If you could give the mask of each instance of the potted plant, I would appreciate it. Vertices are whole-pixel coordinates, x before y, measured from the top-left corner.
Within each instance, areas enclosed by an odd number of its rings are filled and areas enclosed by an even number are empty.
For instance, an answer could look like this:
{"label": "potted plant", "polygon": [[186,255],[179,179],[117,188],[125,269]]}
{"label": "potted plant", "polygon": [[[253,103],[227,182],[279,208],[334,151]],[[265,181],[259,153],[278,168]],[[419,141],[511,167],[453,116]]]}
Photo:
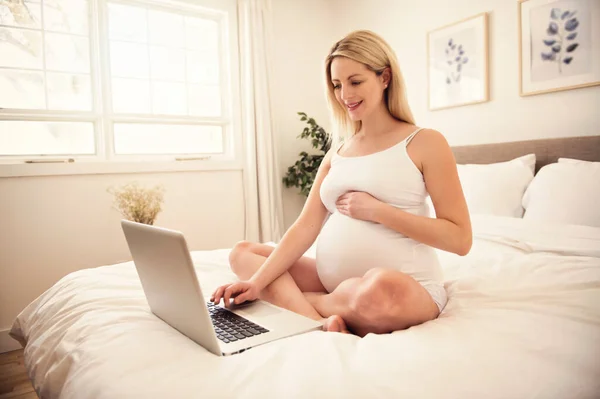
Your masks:
{"label": "potted plant", "polygon": [[318,125],[314,119],[309,117],[303,112],[298,112],[301,121],[303,121],[307,124],[298,138],[311,140],[312,147],[320,151],[316,154],[308,154],[305,150],[299,153],[300,158],[292,166],[288,167],[287,173],[283,178],[283,182],[286,187],[296,187],[300,188],[300,193],[306,197],[309,195],[311,189],[319,167],[325,155],[329,150],[331,145],[330,136],[322,127]]}

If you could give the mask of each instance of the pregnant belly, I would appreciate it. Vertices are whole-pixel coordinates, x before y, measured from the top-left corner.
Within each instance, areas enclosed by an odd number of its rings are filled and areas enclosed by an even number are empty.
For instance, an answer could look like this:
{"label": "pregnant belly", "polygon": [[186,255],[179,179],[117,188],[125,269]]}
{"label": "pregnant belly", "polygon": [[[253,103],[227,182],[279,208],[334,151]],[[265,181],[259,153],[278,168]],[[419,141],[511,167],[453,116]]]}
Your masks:
{"label": "pregnant belly", "polygon": [[362,277],[367,270],[376,267],[391,268],[401,270],[403,265],[412,264],[414,257],[414,248],[419,243],[380,224],[353,219],[336,212],[332,214],[324,226],[317,241],[316,254],[317,271],[322,282],[326,289],[331,292],[339,283],[348,278],[355,277]]}

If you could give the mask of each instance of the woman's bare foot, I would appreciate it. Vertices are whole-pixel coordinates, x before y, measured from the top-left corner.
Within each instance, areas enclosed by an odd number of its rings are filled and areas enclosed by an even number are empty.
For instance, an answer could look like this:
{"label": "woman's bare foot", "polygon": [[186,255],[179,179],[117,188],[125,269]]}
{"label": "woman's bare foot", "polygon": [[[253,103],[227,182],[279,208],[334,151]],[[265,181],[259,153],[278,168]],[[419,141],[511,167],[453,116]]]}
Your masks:
{"label": "woman's bare foot", "polygon": [[338,315],[334,315],[327,318],[327,319],[323,326],[323,331],[334,332],[338,332],[348,334],[349,332],[345,323],[343,319]]}

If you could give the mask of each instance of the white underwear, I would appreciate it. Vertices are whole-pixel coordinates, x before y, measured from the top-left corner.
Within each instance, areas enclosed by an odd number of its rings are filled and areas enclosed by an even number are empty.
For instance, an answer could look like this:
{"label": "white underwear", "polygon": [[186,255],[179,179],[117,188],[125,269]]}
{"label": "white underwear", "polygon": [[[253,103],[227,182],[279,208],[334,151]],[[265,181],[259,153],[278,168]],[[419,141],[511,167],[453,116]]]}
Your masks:
{"label": "white underwear", "polygon": [[447,294],[445,289],[443,285],[433,284],[429,284],[423,286],[428,292],[438,307],[440,312],[441,313],[447,303]]}

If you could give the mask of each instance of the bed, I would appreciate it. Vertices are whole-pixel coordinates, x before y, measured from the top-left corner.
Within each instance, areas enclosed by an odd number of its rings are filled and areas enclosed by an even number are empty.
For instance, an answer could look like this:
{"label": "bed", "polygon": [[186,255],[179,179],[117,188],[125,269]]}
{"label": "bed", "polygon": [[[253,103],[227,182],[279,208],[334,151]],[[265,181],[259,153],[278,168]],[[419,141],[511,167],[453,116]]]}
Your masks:
{"label": "bed", "polygon": [[[23,344],[26,368],[38,395],[42,398],[292,398],[350,397],[356,398],[599,398],[600,390],[600,227],[579,224],[557,223],[511,216],[472,214],[474,242],[471,252],[463,257],[439,251],[449,302],[438,319],[405,330],[383,335],[370,334],[361,339],[356,336],[315,331],[264,345],[230,357],[216,357],[150,314],[135,268],[131,262],[82,270],[67,275],[30,304],[17,317],[10,334]],[[600,137],[592,137],[453,148],[458,163],[499,162],[534,152],[542,166],[557,161],[561,155],[600,162]],[[191,254],[203,289],[210,291],[218,285],[236,278],[228,268],[228,248],[209,251],[195,251]]]}

